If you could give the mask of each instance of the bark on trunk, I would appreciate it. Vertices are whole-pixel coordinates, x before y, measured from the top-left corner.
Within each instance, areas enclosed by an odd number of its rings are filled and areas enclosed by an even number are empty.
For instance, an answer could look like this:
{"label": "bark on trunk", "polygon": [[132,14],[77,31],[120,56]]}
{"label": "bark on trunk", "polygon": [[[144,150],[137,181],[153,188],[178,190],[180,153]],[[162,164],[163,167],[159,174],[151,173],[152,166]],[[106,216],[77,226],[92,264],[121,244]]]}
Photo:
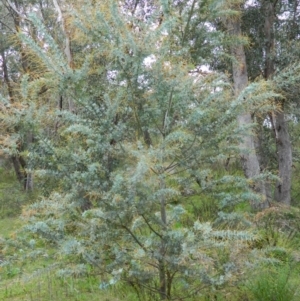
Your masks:
{"label": "bark on trunk", "polygon": [[[159,271],[159,281],[160,279],[159,289],[160,299],[162,300],[166,300],[168,296],[167,295],[167,282],[166,273],[165,260],[166,244],[165,239],[163,236],[161,239],[161,244],[159,252],[160,258],[158,261]],[[163,196],[160,201],[161,209],[161,221],[163,225],[163,228],[166,228],[167,223],[166,206],[165,198]],[[165,184],[164,179],[160,179],[160,188],[163,189],[165,188]]]}
{"label": "bark on trunk", "polygon": [[[26,177],[25,190],[28,191],[32,191],[33,189],[33,174],[28,168],[26,171]],[[29,132],[27,135],[27,143],[29,147],[34,141],[34,137],[33,132]],[[26,166],[25,167],[26,169]]]}
{"label": "bark on trunk", "polygon": [[[286,205],[290,206],[291,196],[290,196],[292,173],[292,151],[290,137],[288,131],[288,127],[285,121],[284,104],[281,102],[281,112],[273,113],[272,115],[276,144],[278,167],[279,172],[278,175],[280,179],[276,184],[275,189],[275,200]],[[274,49],[275,45],[274,29],[276,1],[265,0],[262,4],[262,11],[265,17],[264,31],[266,43],[265,46],[266,59],[265,64],[265,70],[264,75],[266,80],[271,79],[275,71],[274,63],[275,53]]]}
{"label": "bark on trunk", "polygon": [[[263,118],[256,117],[255,123],[259,124],[259,125],[254,142],[255,142],[255,146],[258,160],[261,172],[262,171],[267,171],[269,167],[270,163],[270,156],[266,151],[265,147],[266,147],[265,143],[266,143],[265,139],[266,139],[264,132],[263,125],[265,119]],[[273,187],[271,183],[267,179],[264,183],[266,192],[266,199],[269,204],[273,199]]]}
{"label": "bark on trunk", "polygon": [[291,199],[291,193],[290,195],[291,187],[292,161],[292,151],[290,138],[286,121],[285,120],[285,116],[284,112],[277,112],[276,115],[275,127],[277,136],[276,141],[278,161],[279,175],[280,181],[276,182],[275,193],[275,200],[288,206],[290,205]]}
{"label": "bark on trunk", "polygon": [[5,53],[3,49],[1,52],[2,64],[4,80],[7,86],[8,96],[9,94],[10,102],[12,103],[14,102],[13,93],[13,89],[10,82],[8,74],[8,70],[7,66]]}
{"label": "bark on trunk", "polygon": [[[26,168],[26,163],[23,157],[19,155],[12,155],[11,158],[18,181],[21,183],[26,191],[32,190],[33,186],[33,178],[31,173],[27,173]],[[13,87],[9,78],[9,76],[6,58],[4,49],[0,54],[2,59],[2,63],[4,79],[7,86],[8,93],[11,105],[14,103],[14,96],[15,98]],[[23,17],[19,10],[18,1],[14,1],[14,5],[10,1],[8,2],[13,20],[16,32],[19,33],[21,26],[21,21]],[[19,48],[21,56],[21,62],[24,73],[28,73],[29,69],[27,56],[23,48],[22,43],[18,43]],[[32,142],[33,137],[31,132],[28,137],[30,136],[30,141]],[[20,145],[18,151],[20,151],[22,147]],[[17,132],[18,130],[16,127],[15,129]]]}
{"label": "bark on trunk", "polygon": [[[251,134],[243,136],[242,141],[240,144],[241,154],[241,160],[244,173],[247,178],[252,178],[258,176],[260,173],[260,168],[258,158],[256,152],[254,138],[253,134],[249,133]],[[248,77],[247,70],[245,53],[244,48],[242,44],[238,44],[231,47],[231,52],[234,59],[235,60],[232,65],[232,69],[234,86],[235,95],[238,96],[242,90],[246,88],[248,84]],[[251,188],[256,192],[262,195],[264,199],[260,204],[253,203],[252,206],[256,209],[260,209],[268,206],[266,199],[266,193],[265,186],[263,181],[259,181],[254,184]],[[235,38],[239,38],[241,35],[241,24],[239,19],[235,19],[233,20],[228,20],[226,24],[230,34]],[[252,125],[253,121],[250,113],[246,112],[238,117],[238,126],[242,128],[243,127],[247,127]]]}
{"label": "bark on trunk", "polygon": [[22,156],[18,156],[18,160],[22,168],[22,172],[23,178],[22,182],[25,191],[32,191],[33,189],[33,178],[32,173],[28,172],[27,171],[27,164],[23,157]]}
{"label": "bark on trunk", "polygon": [[[25,189],[26,189],[27,185],[27,177],[25,169],[24,170],[23,165],[25,165],[25,162],[23,158],[17,155],[12,155],[11,158],[14,168],[16,176],[18,180]],[[4,80],[6,84],[8,92],[9,98],[11,104],[14,103],[14,94],[12,86],[9,77],[5,53],[2,49],[1,53],[3,72]]]}
{"label": "bark on trunk", "polygon": [[18,181],[23,185],[24,185],[24,177],[23,172],[22,172],[20,163],[17,156],[11,156],[11,158]]}

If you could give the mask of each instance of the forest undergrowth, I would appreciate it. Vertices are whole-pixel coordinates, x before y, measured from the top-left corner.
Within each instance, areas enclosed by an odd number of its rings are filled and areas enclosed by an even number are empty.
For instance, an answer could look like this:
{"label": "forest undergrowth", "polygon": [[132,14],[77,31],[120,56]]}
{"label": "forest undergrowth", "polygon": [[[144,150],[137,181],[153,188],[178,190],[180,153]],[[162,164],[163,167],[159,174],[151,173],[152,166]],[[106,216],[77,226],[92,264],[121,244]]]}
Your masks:
{"label": "forest undergrowth", "polygon": [[[1,168],[1,185],[0,190],[2,211],[0,224],[1,250],[1,264],[0,275],[1,279],[0,300],[31,301],[86,301],[103,300],[108,301],[155,300],[154,296],[148,293],[137,294],[135,288],[127,285],[121,284],[103,290],[100,286],[101,280],[96,270],[89,266],[88,272],[83,275],[60,276],[57,272],[57,264],[55,260],[56,249],[47,247],[47,257],[40,256],[36,258],[22,258],[22,254],[26,250],[18,249],[24,223],[21,211],[26,212],[26,208],[32,201],[33,196],[29,197],[25,195],[21,187],[15,188],[18,184],[13,174],[7,168]],[[248,270],[249,276],[234,280],[232,284],[228,283],[224,286],[220,285],[209,289],[205,289],[196,296],[185,299],[204,301],[212,300],[227,301],[238,301],[242,300],[257,301],[296,301],[300,299],[300,294],[298,285],[300,268],[300,226],[299,222],[300,214],[300,209],[296,207],[286,208],[276,204],[262,212],[256,213],[250,213],[247,204],[238,204],[234,212],[245,214],[257,232],[257,238],[249,244],[249,248],[259,253],[263,253],[265,258],[260,265]],[[189,213],[177,227],[181,227],[193,217],[201,218],[203,222],[215,222],[219,228],[229,227],[218,220],[218,206],[208,197],[202,196],[202,202],[196,197],[191,197],[186,201]],[[15,202],[11,195],[6,192],[13,186],[13,196],[20,201]],[[219,261],[226,257],[231,254],[220,254]],[[6,262],[6,257],[11,259]],[[237,226],[234,221],[232,225]]]}

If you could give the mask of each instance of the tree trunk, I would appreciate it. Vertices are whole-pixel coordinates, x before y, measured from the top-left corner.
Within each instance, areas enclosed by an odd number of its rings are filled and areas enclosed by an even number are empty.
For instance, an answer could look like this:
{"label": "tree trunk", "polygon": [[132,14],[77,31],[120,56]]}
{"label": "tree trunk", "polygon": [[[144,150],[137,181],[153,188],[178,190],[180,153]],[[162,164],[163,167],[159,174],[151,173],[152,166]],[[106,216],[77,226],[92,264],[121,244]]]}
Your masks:
{"label": "tree trunk", "polygon": [[[233,61],[232,66],[232,71],[234,86],[235,95],[238,96],[242,90],[246,88],[248,84],[248,77],[247,70],[245,53],[244,48],[242,44],[236,43],[237,44],[231,47],[231,53],[235,61]],[[244,173],[247,178],[252,178],[258,176],[260,173],[260,168],[258,158],[256,152],[254,138],[253,134],[249,133],[251,134],[243,136],[242,140],[240,144],[241,154],[241,160]],[[256,192],[262,195],[265,200],[258,204],[253,203],[252,206],[256,209],[260,209],[268,206],[266,199],[266,193],[265,186],[262,180],[254,184],[251,188]],[[239,19],[233,19],[227,21],[227,27],[231,36],[238,38],[241,36],[241,24]],[[246,112],[237,117],[239,127],[247,127],[252,125],[253,121],[250,113]]]}
{"label": "tree trunk", "polygon": [[21,169],[21,166],[17,156],[11,156],[11,158],[14,168],[16,176],[19,182],[23,185],[24,185],[24,175]]}
{"label": "tree trunk", "polygon": [[[275,200],[286,205],[290,206],[291,196],[290,196],[292,173],[292,153],[290,137],[288,131],[287,123],[285,122],[284,111],[284,104],[280,102],[281,112],[273,113],[272,115],[276,144],[278,167],[278,175],[280,179],[276,184],[275,189]],[[271,79],[275,71],[274,63],[275,53],[274,47],[275,47],[274,27],[275,17],[275,8],[277,1],[266,0],[262,2],[262,11],[265,17],[264,31],[266,44],[265,45],[265,51],[266,57],[264,75],[266,80]]]}
{"label": "tree trunk", "polygon": [[[255,139],[255,146],[261,172],[262,171],[266,171],[270,165],[270,155],[266,150],[266,139],[264,131],[264,126],[263,124],[265,120],[265,118],[263,118],[256,116],[255,122],[258,124],[257,131]],[[268,203],[272,201],[273,199],[273,188],[272,184],[268,181],[264,182],[266,193],[266,199]]]}
{"label": "tree trunk", "polygon": [[[26,191],[32,191],[33,189],[33,173],[29,170],[31,169],[27,169],[26,172],[26,180],[25,187],[24,187]],[[30,146],[34,141],[34,136],[33,132],[29,132],[27,135],[27,145]],[[28,167],[27,163],[26,166],[24,168]],[[24,162],[26,163],[25,160]]]}
{"label": "tree trunk", "polygon": [[[16,176],[18,180],[27,191],[27,186],[31,187],[27,185],[27,177],[26,172],[24,168],[26,164],[23,158],[17,155],[12,155],[11,158],[14,168]],[[0,54],[1,54],[2,62],[3,74],[4,80],[6,84],[8,92],[9,99],[11,104],[15,103],[14,102],[14,94],[12,86],[10,82],[7,65],[6,61],[6,57],[3,49]]]}
{"label": "tree trunk", "polygon": [[[53,0],[53,3],[58,15],[58,17],[57,22],[60,23],[62,32],[64,36],[65,40],[65,45],[64,52],[66,56],[69,67],[72,69],[74,68],[73,56],[72,55],[71,46],[70,33],[67,27],[67,23],[65,19],[65,17],[59,4],[57,0]],[[76,113],[76,106],[74,101],[71,97],[67,99],[68,105],[69,112]]]}
{"label": "tree trunk", "polygon": [[1,54],[2,64],[3,74],[4,80],[7,86],[8,96],[9,94],[10,103],[12,103],[14,102],[13,93],[13,89],[10,82],[8,74],[8,70],[7,66],[5,53],[4,50],[1,50]]}
{"label": "tree trunk", "polygon": [[275,192],[275,200],[288,206],[289,206],[291,201],[291,197],[290,190],[291,192],[292,156],[292,150],[290,138],[286,121],[285,120],[285,115],[283,111],[276,113],[275,127],[276,133],[276,142],[278,161],[279,176],[280,180],[276,183]]}
{"label": "tree trunk", "polygon": [[[165,259],[166,245],[164,235],[161,239],[161,244],[159,252],[160,258],[158,261],[159,273],[159,281],[160,279],[159,289],[160,299],[162,300],[166,300],[168,296],[167,295],[167,281],[166,274]],[[161,209],[161,220],[164,230],[166,227],[167,223],[166,206],[166,202],[164,197],[162,197],[160,201]],[[165,188],[165,184],[164,179],[160,179],[160,188],[163,189]]]}

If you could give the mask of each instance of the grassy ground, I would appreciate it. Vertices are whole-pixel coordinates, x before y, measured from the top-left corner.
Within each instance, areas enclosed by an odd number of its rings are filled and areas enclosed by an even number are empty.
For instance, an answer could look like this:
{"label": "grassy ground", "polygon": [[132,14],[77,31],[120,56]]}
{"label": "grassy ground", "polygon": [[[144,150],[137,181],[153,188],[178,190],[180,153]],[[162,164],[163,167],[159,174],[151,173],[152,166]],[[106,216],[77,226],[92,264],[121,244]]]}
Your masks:
{"label": "grassy ground", "polygon": [[48,272],[38,277],[31,277],[24,275],[20,277],[16,277],[9,281],[2,282],[0,293],[0,300],[27,301],[72,301],[94,301],[98,300],[109,301],[117,301],[122,300],[112,295],[114,293],[107,291],[102,293],[98,287],[97,279],[88,278],[80,279],[76,279],[72,278],[68,279],[58,279],[55,274],[51,272]]}
{"label": "grassy ground", "polygon": [[[23,301],[94,301],[98,300],[105,301],[135,300],[133,299],[126,299],[126,294],[122,295],[119,291],[117,296],[114,291],[101,291],[99,288],[100,281],[97,276],[59,278],[54,270],[49,268],[53,262],[48,259],[40,258],[32,261],[29,261],[25,264],[17,261],[13,264],[0,267],[0,300]],[[21,221],[16,217],[14,218],[8,218],[0,220],[0,240],[5,238],[14,236],[14,230],[21,226]]]}
{"label": "grassy ground", "polygon": [[[300,239],[299,233],[300,209],[272,211],[272,208],[255,218],[258,230],[263,233],[261,240],[253,248],[271,248],[273,253],[273,258],[278,258],[284,262],[289,263],[289,267],[275,265],[262,269],[245,283],[231,288],[226,287],[219,291],[212,291],[204,296],[197,296],[197,301],[207,301],[211,300],[224,301],[238,301],[242,300],[253,301],[267,301],[271,300],[282,301],[295,301],[300,300],[300,292],[298,288],[300,265],[299,253]],[[0,300],[27,301],[137,301],[136,296],[127,287],[119,285],[111,290],[99,290],[100,279],[95,275],[80,277],[59,278],[54,270],[49,268],[53,262],[46,258],[35,259],[24,264],[18,261],[10,265],[0,265]],[[18,229],[23,225],[19,215],[24,205],[31,201],[31,197],[25,194],[20,188],[12,172],[0,168],[0,264],[5,256],[1,248],[3,239],[14,237]],[[187,201],[189,214],[196,215],[201,221],[209,221],[217,216],[217,204],[210,198],[204,197],[190,197]],[[235,211],[249,212],[249,208],[244,208],[245,204],[241,204]],[[277,254],[279,249],[273,249],[275,247],[282,247],[287,249],[287,256],[285,252]],[[284,233],[286,227],[293,229]],[[270,267],[273,267],[273,274],[270,273]],[[189,222],[189,216],[187,216],[187,225]],[[289,259],[296,256],[298,259]],[[270,295],[272,299],[265,297]]]}
{"label": "grassy ground", "polygon": [[[54,271],[46,268],[40,269],[37,267],[46,267],[50,263],[45,259],[42,258],[25,264],[16,263],[11,265],[6,265],[0,266],[0,300],[23,301],[92,301],[100,300],[105,301],[113,301],[126,300],[125,296],[117,298],[113,292],[99,290],[99,280],[95,277],[74,278],[62,279],[57,276]],[[30,201],[30,197],[24,193],[16,180],[13,172],[9,169],[0,167],[0,241],[15,236],[16,231],[22,226],[22,222],[19,217],[23,206]],[[5,255],[3,254],[0,245],[0,262]],[[37,272],[32,273],[33,269]]]}

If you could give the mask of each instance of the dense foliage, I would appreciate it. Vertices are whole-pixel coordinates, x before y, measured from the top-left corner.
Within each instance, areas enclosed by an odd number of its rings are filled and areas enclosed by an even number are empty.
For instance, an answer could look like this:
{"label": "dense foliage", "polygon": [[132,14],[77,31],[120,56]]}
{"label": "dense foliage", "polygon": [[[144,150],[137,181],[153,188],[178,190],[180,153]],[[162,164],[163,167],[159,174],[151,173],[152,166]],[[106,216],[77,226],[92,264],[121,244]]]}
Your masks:
{"label": "dense foliage", "polygon": [[[6,85],[1,90],[1,149],[4,157],[11,160],[18,179],[27,191],[36,191],[35,202],[25,208],[23,214],[26,224],[18,244],[26,246],[25,258],[46,254],[57,261],[54,265],[61,277],[86,275],[91,269],[99,278],[99,289],[111,288],[121,282],[133,288],[141,300],[180,300],[217,290],[244,280],[244,273],[262,263],[286,263],[287,253],[277,243],[272,246],[264,241],[264,219],[260,215],[256,221],[245,212],[269,206],[273,201],[270,191],[275,188],[275,200],[290,205],[290,192],[283,193],[291,184],[291,166],[281,158],[291,153],[291,144],[286,126],[284,109],[295,105],[291,100],[298,92],[298,62],[291,62],[284,55],[275,71],[275,51],[273,46],[259,41],[269,31],[261,31],[262,21],[257,17],[257,25],[251,17],[260,11],[268,12],[266,1],[243,6],[243,2],[217,1],[120,1],[78,1],[73,4],[53,1],[53,6],[41,1],[39,10],[35,1],[20,4],[2,1],[0,12],[13,14],[0,35],[4,42],[1,49],[3,81]],[[289,17],[273,28],[279,33],[289,26]],[[247,73],[243,60],[246,53],[250,81],[239,82]],[[214,212],[207,216],[203,208],[206,203],[214,204]],[[296,132],[298,115],[289,113]],[[286,41],[279,40],[281,52],[285,53]],[[248,39],[240,34],[241,24],[244,31],[250,33]],[[290,236],[289,230],[279,227],[278,231]],[[265,67],[268,75],[261,77],[260,72]],[[7,241],[8,249],[14,243]],[[274,172],[278,162],[279,172]],[[290,289],[292,298],[296,291]]]}

